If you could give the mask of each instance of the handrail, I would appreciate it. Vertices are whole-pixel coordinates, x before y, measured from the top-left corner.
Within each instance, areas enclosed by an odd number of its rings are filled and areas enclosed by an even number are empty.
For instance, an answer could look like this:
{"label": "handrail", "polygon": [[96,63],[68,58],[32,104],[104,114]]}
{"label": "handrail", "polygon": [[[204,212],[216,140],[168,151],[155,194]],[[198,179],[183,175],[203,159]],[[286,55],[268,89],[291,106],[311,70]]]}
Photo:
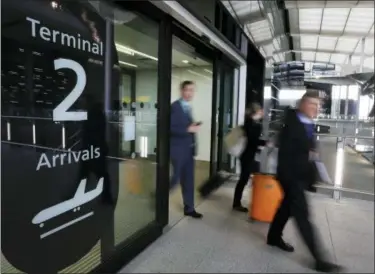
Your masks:
{"label": "handrail", "polygon": [[373,137],[365,136],[361,136],[345,135],[338,135],[334,134],[336,135],[326,134],[321,134],[317,133],[319,134],[314,134],[315,136],[326,137],[342,138],[345,139],[368,139],[370,140],[375,138]]}

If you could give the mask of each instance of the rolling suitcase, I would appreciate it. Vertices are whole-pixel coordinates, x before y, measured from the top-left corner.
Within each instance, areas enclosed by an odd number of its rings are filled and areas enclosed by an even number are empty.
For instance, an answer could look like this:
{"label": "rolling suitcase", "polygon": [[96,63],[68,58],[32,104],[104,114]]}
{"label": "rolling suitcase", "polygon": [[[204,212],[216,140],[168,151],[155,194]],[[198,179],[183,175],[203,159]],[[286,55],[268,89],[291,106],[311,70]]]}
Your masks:
{"label": "rolling suitcase", "polygon": [[262,152],[261,159],[261,172],[254,174],[252,180],[252,188],[250,200],[249,211],[249,216],[250,220],[253,220],[265,222],[271,222],[273,219],[278,209],[283,197],[283,192],[281,187],[275,177],[276,170],[277,164],[277,148],[264,148]]}
{"label": "rolling suitcase", "polygon": [[250,220],[253,220],[265,222],[271,222],[277,211],[281,201],[283,197],[283,193],[281,188],[278,182],[273,175],[258,173],[253,176],[252,189],[251,196],[252,194],[251,201],[249,207],[250,208],[249,215]]}

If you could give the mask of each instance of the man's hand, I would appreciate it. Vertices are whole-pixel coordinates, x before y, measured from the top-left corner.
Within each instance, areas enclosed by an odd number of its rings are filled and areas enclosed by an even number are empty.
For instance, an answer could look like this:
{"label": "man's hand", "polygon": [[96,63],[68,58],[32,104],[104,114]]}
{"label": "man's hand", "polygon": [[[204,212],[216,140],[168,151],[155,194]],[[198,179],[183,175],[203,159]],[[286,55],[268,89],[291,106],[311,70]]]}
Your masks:
{"label": "man's hand", "polygon": [[200,127],[200,125],[193,124],[189,126],[187,130],[189,133],[197,133],[199,131]]}

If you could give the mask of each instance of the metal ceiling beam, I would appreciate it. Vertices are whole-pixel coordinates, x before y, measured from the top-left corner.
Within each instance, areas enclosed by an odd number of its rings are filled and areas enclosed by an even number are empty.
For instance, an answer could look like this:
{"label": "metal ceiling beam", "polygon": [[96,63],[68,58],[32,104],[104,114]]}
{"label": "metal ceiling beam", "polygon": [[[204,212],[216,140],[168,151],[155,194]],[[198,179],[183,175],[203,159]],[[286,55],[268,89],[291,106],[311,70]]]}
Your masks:
{"label": "metal ceiling beam", "polygon": [[255,23],[266,19],[264,15],[261,11],[257,11],[255,12],[250,12],[250,13],[239,16],[238,17],[241,23],[245,25]]}
{"label": "metal ceiling beam", "polygon": [[[354,1],[339,1],[335,0],[337,1],[328,1],[326,8],[352,8],[356,7],[365,8],[374,8],[374,1],[365,1],[367,0],[357,1],[360,2]],[[324,1],[309,1],[304,0],[304,1],[289,0],[284,2],[286,2],[286,7],[289,9],[303,9],[320,8],[324,8],[325,4],[324,5]]]}
{"label": "metal ceiling beam", "polygon": [[292,52],[291,57],[292,57],[292,61],[296,61],[296,57],[294,51],[293,52],[294,48],[293,40],[292,36],[288,35],[290,34],[290,26],[289,11],[286,9],[285,2],[284,0],[278,0],[277,3],[278,9],[283,11],[282,12],[284,28],[285,35],[288,37],[288,41],[290,52]]}
{"label": "metal ceiling beam", "polygon": [[[346,55],[359,56],[360,58],[361,54],[359,53],[354,53],[351,51],[344,51],[326,50],[321,50],[314,48],[302,48],[304,49],[292,50],[286,50],[288,51],[282,50],[274,52],[274,54],[287,53],[292,52],[296,52],[300,53],[305,52],[314,52],[318,53],[335,54],[341,54]],[[365,58],[373,57],[373,54],[365,54]]]}
{"label": "metal ceiling beam", "polygon": [[[329,37],[335,38],[340,37],[345,38],[360,39],[364,37],[371,39],[374,39],[374,34],[370,32],[347,32],[342,35],[342,31],[322,31],[319,35],[319,31],[304,31],[301,33],[290,33],[289,36],[296,37],[310,36]],[[262,46],[267,45],[272,43],[272,39],[266,39],[268,40],[259,41],[256,45]],[[286,34],[280,34],[276,36],[281,36]]]}

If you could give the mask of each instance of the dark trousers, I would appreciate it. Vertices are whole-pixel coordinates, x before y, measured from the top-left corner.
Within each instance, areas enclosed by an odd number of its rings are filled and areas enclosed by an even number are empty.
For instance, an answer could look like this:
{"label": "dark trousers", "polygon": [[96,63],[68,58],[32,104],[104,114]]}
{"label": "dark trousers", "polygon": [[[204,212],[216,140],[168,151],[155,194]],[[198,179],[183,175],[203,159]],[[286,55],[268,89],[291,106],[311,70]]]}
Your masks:
{"label": "dark trousers", "polygon": [[170,185],[170,189],[172,189],[180,182],[181,186],[184,206],[184,212],[190,212],[194,211],[194,168],[195,166],[193,154],[189,155],[183,154],[181,155],[171,155],[171,160],[173,169],[173,173]]}
{"label": "dark trousers", "polygon": [[240,177],[235,189],[233,204],[234,207],[239,206],[241,205],[241,201],[243,193],[243,191],[249,180],[252,170],[253,160],[249,161],[249,157],[242,157],[240,158],[241,170]]}
{"label": "dark trousers", "polygon": [[282,237],[282,233],[287,222],[290,217],[294,217],[298,228],[301,235],[304,241],[312,255],[317,261],[321,261],[322,257],[318,249],[317,239],[312,225],[309,219],[309,211],[307,201],[304,190],[303,185],[299,186],[293,186],[287,189],[286,190],[284,186],[284,197],[282,202],[273,220],[268,233],[268,242],[275,242],[280,241]]}

